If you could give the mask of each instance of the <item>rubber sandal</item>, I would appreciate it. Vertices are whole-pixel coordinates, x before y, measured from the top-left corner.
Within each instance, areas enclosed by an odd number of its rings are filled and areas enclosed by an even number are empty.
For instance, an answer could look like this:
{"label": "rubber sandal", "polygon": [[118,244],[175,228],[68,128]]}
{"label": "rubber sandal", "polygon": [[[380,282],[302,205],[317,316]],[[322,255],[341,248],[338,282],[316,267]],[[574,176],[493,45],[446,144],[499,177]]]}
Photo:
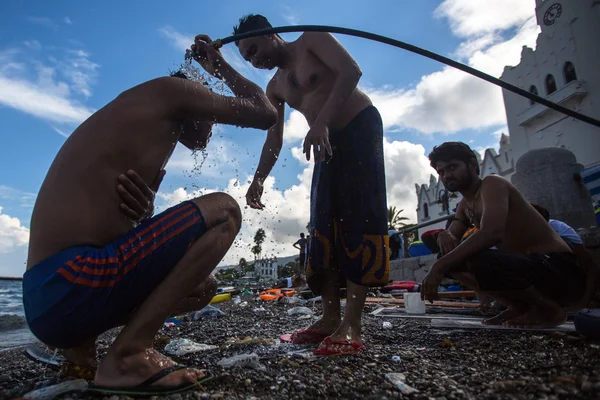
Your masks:
{"label": "rubber sandal", "polygon": [[189,368],[178,364],[166,368],[158,372],[140,384],[129,388],[115,388],[91,385],[84,391],[92,394],[115,395],[124,395],[134,397],[168,395],[180,393],[197,388],[202,384],[212,379],[212,375],[208,371],[202,370],[205,375],[194,382],[187,382],[180,385],[174,386],[152,385],[166,376],[176,371]]}
{"label": "rubber sandal", "polygon": [[[312,329],[302,329],[293,332],[293,333],[280,336],[280,341],[284,343],[301,344],[317,344],[322,342],[327,336],[327,335]],[[297,337],[301,335],[309,338],[302,339]]]}
{"label": "rubber sandal", "polygon": [[[313,350],[313,354],[323,356],[353,355],[361,351],[366,349],[366,347],[354,341],[349,341],[345,340],[335,341],[330,338],[331,337],[326,337],[323,342],[326,346],[319,346]],[[346,351],[338,349],[329,349],[331,345],[336,346],[351,346],[353,350]]]}

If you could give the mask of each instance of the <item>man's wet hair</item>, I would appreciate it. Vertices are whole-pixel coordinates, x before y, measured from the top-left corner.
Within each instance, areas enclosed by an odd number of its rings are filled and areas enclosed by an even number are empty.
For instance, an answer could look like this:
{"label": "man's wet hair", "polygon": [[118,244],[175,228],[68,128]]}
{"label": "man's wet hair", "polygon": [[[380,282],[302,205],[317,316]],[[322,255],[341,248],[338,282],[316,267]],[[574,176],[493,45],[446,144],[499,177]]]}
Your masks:
{"label": "man's wet hair", "polygon": [[530,204],[544,217],[546,221],[549,221],[550,217],[549,211],[544,207],[540,205],[532,203]]}
{"label": "man's wet hair", "polygon": [[451,160],[459,160],[464,162],[468,165],[473,158],[477,163],[476,171],[479,176],[480,170],[479,163],[477,162],[477,158],[474,152],[469,146],[462,142],[445,142],[438,146],[435,146],[429,156],[430,164],[432,168],[436,169],[436,164],[440,161],[448,162]]}
{"label": "man's wet hair", "polygon": [[[273,27],[266,17],[259,14],[248,14],[240,18],[238,25],[233,27],[233,35],[241,34],[249,32]],[[239,45],[239,40],[235,41],[236,46]]]}

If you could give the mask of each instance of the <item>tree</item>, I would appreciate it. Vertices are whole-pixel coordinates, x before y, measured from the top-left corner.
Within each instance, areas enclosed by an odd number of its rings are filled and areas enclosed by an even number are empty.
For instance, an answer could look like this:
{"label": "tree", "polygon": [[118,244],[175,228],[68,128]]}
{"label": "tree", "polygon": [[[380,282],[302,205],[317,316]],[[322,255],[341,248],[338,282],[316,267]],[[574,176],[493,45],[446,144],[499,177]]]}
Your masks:
{"label": "tree", "polygon": [[240,264],[238,264],[242,272],[246,273],[250,272],[254,272],[255,270],[254,266],[251,264],[249,264],[245,258],[240,258],[239,263]]}
{"label": "tree", "polygon": [[259,228],[256,233],[254,237],[254,241],[255,245],[253,246],[251,251],[255,256],[255,260],[261,258],[262,250],[262,245],[264,242],[266,235],[264,229],[260,228]]}
{"label": "tree", "polygon": [[388,229],[393,230],[397,228],[395,227],[403,227],[407,226],[406,223],[402,222],[408,220],[408,218],[403,216],[401,216],[401,214],[404,210],[403,209],[399,210],[394,206],[388,208]]}

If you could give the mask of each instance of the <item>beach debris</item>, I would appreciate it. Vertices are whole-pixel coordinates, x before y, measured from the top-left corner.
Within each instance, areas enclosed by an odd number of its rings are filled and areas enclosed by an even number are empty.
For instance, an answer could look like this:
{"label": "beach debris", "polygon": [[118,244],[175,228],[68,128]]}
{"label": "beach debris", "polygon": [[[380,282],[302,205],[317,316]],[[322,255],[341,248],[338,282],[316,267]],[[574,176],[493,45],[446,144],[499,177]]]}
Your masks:
{"label": "beach debris", "polygon": [[216,364],[224,368],[249,367],[261,371],[265,371],[266,367],[259,362],[259,356],[255,353],[249,353],[245,354],[241,354],[231,357],[222,359]]}
{"label": "beach debris", "polygon": [[180,320],[174,318],[170,318],[166,320],[163,325],[166,327],[172,327],[180,324],[184,322]]}
{"label": "beach debris", "polygon": [[224,316],[226,316],[226,314],[218,308],[210,305],[208,305],[201,310],[190,313],[189,316],[194,321],[206,318],[214,318]]}
{"label": "beach debris", "polygon": [[383,326],[382,324],[383,329],[390,329],[392,328],[392,324],[390,322],[387,321],[383,322]]}
{"label": "beach debris", "polygon": [[299,306],[291,309],[287,311],[288,315],[292,316],[293,315],[299,315],[297,314],[304,315],[313,315],[314,311],[307,307],[303,307]]}
{"label": "beach debris", "polygon": [[386,379],[390,382],[403,394],[407,395],[413,393],[418,393],[418,390],[410,386],[405,383],[406,379],[405,375],[401,373],[389,373],[385,375]]}
{"label": "beach debris", "polygon": [[65,393],[73,392],[78,391],[82,391],[86,390],[88,386],[88,382],[83,379],[79,379],[75,380],[70,380],[54,385],[45,387],[35,390],[23,395],[23,398],[31,400],[50,400],[56,397]]}
{"label": "beach debris", "polygon": [[210,350],[217,349],[217,346],[197,343],[191,340],[187,339],[175,339],[165,346],[165,351],[170,354],[179,356],[195,352],[205,351]]}
{"label": "beach debris", "polygon": [[438,344],[440,348],[441,347],[446,349],[449,348],[454,347],[454,343],[452,342],[450,338],[446,337]]}
{"label": "beach debris", "polygon": [[391,359],[392,361],[397,363],[401,361],[401,357],[396,355],[393,355]]}
{"label": "beach debris", "polygon": [[267,310],[263,307],[262,306],[260,307],[255,308],[254,307],[253,312],[259,313],[257,312],[266,312]]}
{"label": "beach debris", "polygon": [[227,340],[222,344],[221,344],[219,349],[224,350],[231,347],[243,346],[254,345],[263,345],[268,346],[276,344],[276,340],[269,338],[258,338],[246,337],[243,339],[231,338]]}

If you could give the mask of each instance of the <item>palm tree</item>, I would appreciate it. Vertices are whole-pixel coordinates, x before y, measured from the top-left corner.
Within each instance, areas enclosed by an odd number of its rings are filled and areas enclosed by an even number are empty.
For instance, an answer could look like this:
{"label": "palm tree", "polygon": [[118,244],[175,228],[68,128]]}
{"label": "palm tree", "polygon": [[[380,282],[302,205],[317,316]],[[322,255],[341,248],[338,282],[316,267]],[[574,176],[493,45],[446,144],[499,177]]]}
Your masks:
{"label": "palm tree", "polygon": [[402,227],[406,226],[406,223],[402,222],[408,220],[408,218],[400,215],[404,210],[403,209],[399,210],[394,206],[388,208],[388,222],[389,228],[387,228],[392,230],[397,228],[395,226]]}

